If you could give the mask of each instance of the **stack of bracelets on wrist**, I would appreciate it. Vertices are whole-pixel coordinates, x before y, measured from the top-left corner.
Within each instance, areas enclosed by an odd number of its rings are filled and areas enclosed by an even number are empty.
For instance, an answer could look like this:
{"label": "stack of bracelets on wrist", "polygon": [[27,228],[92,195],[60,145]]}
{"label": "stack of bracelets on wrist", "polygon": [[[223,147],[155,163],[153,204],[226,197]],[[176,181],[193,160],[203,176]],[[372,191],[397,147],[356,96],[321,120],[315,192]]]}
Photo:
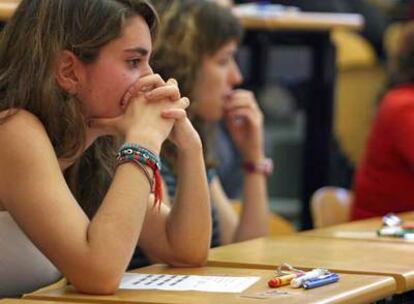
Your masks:
{"label": "stack of bracelets on wrist", "polygon": [[[117,159],[117,166],[126,162],[132,162],[142,169],[150,184],[151,190],[154,194],[154,207],[160,208],[162,196],[162,185],[160,172],[161,168],[161,163],[160,159],[156,154],[149,150],[136,144],[129,143],[125,143],[119,148],[116,159]],[[155,176],[152,178],[146,167],[147,166],[152,169]]]}

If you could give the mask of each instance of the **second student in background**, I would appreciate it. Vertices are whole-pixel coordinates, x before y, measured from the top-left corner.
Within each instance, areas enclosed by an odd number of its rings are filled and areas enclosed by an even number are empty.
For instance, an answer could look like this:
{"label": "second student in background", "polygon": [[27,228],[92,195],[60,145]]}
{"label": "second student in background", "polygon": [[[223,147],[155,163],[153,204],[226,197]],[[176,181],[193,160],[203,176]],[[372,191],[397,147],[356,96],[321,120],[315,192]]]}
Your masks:
{"label": "second student in background", "polygon": [[[234,56],[242,36],[242,29],[237,19],[228,8],[223,7],[212,1],[183,0],[166,3],[162,1],[153,1],[160,15],[161,23],[160,36],[154,48],[153,65],[156,72],[160,73],[162,77],[177,79],[182,93],[190,98],[189,116],[200,135],[203,142],[212,202],[213,230],[212,246],[216,246],[267,235],[268,219],[268,208],[266,178],[271,170],[271,164],[264,154],[263,117],[253,94],[248,91],[235,88],[242,83],[242,77]],[[215,133],[220,121],[224,122],[235,145],[244,160],[240,165],[244,167],[243,190],[243,202],[240,217],[236,214],[222,188],[221,182],[215,172],[215,167],[221,162],[220,155],[214,155]],[[163,176],[168,185],[171,201],[176,200],[180,195],[174,187],[182,181],[176,177],[175,149],[166,143],[162,149],[170,172],[164,171]]]}

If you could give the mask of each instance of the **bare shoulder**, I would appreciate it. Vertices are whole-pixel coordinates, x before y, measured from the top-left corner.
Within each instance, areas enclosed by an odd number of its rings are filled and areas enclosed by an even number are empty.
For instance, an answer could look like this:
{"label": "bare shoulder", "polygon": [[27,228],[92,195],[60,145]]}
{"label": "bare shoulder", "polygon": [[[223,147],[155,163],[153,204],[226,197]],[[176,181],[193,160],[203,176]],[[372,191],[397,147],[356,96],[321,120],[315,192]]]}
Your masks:
{"label": "bare shoulder", "polygon": [[[5,153],[8,147],[12,149],[22,145],[29,148],[34,144],[38,145],[39,144],[46,145],[50,144],[50,140],[42,123],[35,115],[25,110],[20,110],[4,120],[0,123],[0,146],[5,148],[0,150]],[[5,113],[3,111],[0,115]]]}
{"label": "bare shoulder", "polygon": [[[14,112],[10,112],[6,111],[0,112],[0,117],[3,121],[0,124],[0,135],[3,135],[3,133],[18,132],[22,130],[22,129],[27,130],[31,129],[39,131],[42,130],[44,131],[44,127],[38,118],[33,114],[25,110],[19,110]],[[10,115],[8,114],[13,113]]]}
{"label": "bare shoulder", "polygon": [[[39,119],[34,115],[25,110],[20,110],[0,123],[0,181],[6,179],[20,171],[30,172],[30,169],[34,166],[33,161],[50,161],[51,158],[56,158],[53,148],[46,131]],[[2,186],[0,184],[0,191]],[[7,183],[1,183],[4,185]]]}

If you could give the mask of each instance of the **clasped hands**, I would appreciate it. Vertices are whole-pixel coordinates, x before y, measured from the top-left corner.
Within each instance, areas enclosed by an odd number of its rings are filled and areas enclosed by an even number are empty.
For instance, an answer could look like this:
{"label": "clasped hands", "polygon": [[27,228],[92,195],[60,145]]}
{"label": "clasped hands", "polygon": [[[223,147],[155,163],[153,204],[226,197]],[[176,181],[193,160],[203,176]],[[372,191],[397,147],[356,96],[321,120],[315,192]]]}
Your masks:
{"label": "clasped hands", "polygon": [[120,103],[122,110],[122,114],[116,117],[110,118],[100,118],[92,119],[88,122],[89,127],[99,131],[100,135],[111,135],[120,136],[125,142],[134,142],[143,145],[158,154],[164,141],[167,137],[176,144],[179,149],[186,149],[188,144],[188,139],[194,138],[196,142],[200,142],[197,134],[187,117],[186,109],[190,104],[188,97],[181,97],[178,85],[175,79],[170,79],[166,82],[157,74],[150,74],[140,78],[128,88]]}

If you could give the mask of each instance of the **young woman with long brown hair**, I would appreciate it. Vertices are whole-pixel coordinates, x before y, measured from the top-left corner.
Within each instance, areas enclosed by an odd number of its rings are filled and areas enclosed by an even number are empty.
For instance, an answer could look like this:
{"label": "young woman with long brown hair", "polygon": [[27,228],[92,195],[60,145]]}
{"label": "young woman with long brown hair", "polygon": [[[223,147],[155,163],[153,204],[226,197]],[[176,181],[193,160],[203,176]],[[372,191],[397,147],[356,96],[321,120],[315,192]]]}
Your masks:
{"label": "young woman with long brown hair", "polygon": [[[0,48],[0,296],[17,296],[53,282],[62,275],[81,292],[105,294],[114,292],[137,244],[152,258],[174,265],[199,265],[205,262],[210,238],[209,200],[200,139],[186,116],[187,98],[182,98],[175,80],[164,81],[159,75],[153,73],[149,63],[153,39],[157,25],[157,15],[149,4],[143,0],[23,0],[3,31]],[[167,137],[175,143],[180,156],[176,161],[181,180],[179,202],[170,209],[160,202],[159,153],[163,142]],[[131,86],[140,93],[131,96]],[[157,206],[153,209],[154,196]]]}

